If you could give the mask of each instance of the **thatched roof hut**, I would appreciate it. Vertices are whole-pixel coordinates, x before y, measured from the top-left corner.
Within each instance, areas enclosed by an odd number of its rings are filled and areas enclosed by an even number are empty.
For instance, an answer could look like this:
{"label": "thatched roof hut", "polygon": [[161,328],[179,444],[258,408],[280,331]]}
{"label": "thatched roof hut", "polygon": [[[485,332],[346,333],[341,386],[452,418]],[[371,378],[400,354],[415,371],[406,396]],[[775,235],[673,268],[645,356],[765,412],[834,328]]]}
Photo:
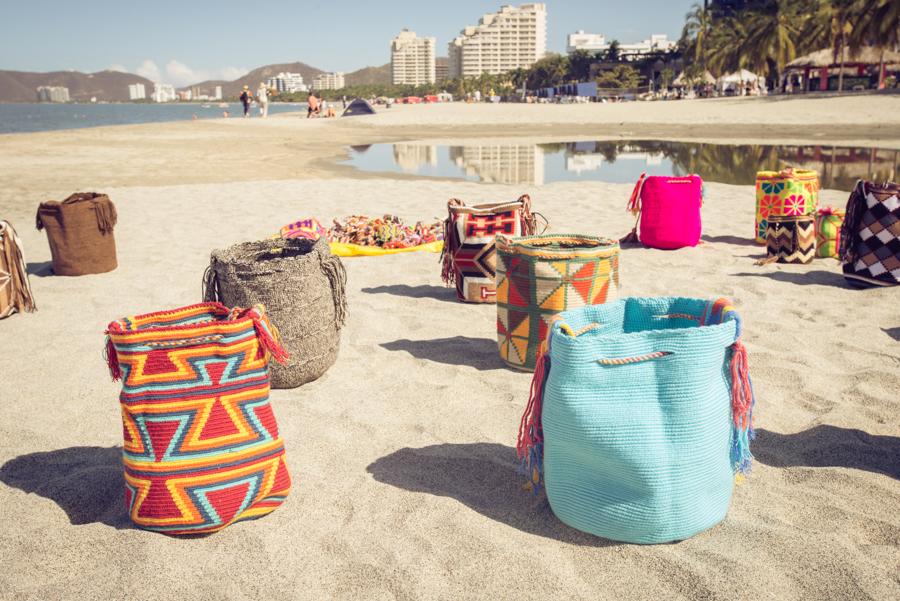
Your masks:
{"label": "thatched roof hut", "polygon": [[[715,84],[716,80],[714,76],[708,71],[705,71],[696,83],[704,83]],[[682,87],[687,85],[686,80],[686,76],[683,70],[676,79],[672,83],[673,87]]]}
{"label": "thatched roof hut", "polygon": [[[797,69],[838,67],[842,64],[839,55],[835,61],[835,52],[831,49],[823,49],[798,58],[786,64],[789,69]],[[879,65],[882,59],[881,50],[873,47],[864,47],[855,52],[850,52],[848,48],[843,49],[844,66]],[[900,65],[900,52],[884,50],[884,65]]]}

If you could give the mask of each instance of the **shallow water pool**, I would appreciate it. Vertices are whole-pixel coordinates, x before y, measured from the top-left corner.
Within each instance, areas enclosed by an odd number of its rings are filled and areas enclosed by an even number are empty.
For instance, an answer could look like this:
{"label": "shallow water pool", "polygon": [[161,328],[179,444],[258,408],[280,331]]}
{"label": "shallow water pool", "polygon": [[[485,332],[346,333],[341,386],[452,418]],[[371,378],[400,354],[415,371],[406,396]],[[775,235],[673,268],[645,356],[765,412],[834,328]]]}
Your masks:
{"label": "shallow water pool", "polygon": [[495,144],[430,144],[426,142],[409,142],[350,147],[350,157],[347,163],[363,171],[396,173],[493,183],[539,185],[560,181],[600,181],[614,183],[632,183],[644,172],[653,175],[683,175],[696,172],[706,181],[752,186],[757,170],[778,169],[788,166],[819,171],[822,187],[849,191],[859,178],[879,181],[897,177],[900,167],[900,150],[815,145],[801,146],[739,145],[643,140],[633,141],[588,141],[528,144],[503,143]]}

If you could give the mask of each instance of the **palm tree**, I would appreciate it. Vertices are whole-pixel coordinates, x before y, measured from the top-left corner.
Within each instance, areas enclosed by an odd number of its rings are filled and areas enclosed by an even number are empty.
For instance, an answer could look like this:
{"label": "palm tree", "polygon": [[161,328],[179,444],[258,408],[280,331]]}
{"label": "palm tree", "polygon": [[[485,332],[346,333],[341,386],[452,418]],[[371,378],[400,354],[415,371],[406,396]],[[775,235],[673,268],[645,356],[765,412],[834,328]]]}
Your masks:
{"label": "palm tree", "polygon": [[741,18],[746,25],[746,36],[740,48],[741,57],[755,70],[766,68],[774,86],[779,86],[781,79],[781,75],[787,63],[797,57],[797,44],[806,15],[799,10],[796,0],[773,0],[772,4],[764,10],[750,12]]}
{"label": "palm tree", "polygon": [[577,82],[587,81],[590,75],[590,69],[593,61],[593,57],[591,53],[585,50],[576,50],[569,55],[569,78]]}
{"label": "palm tree", "polygon": [[620,48],[620,44],[618,40],[614,39],[610,44],[606,51],[605,50],[604,60],[611,62],[619,62],[621,55]]}
{"label": "palm tree", "polygon": [[709,36],[713,28],[711,13],[706,7],[702,7],[698,4],[694,4],[690,11],[685,15],[686,21],[682,33],[682,40],[685,45],[687,57],[695,62],[699,62],[703,70],[707,69],[706,59],[708,50]]}
{"label": "palm tree", "polygon": [[858,25],[852,31],[848,42],[851,49],[857,49],[864,45],[869,44],[879,48],[881,52],[881,56],[879,68],[879,90],[884,86],[884,53],[886,49],[900,47],[900,3],[895,0],[856,0],[853,7],[853,14],[858,17]]}

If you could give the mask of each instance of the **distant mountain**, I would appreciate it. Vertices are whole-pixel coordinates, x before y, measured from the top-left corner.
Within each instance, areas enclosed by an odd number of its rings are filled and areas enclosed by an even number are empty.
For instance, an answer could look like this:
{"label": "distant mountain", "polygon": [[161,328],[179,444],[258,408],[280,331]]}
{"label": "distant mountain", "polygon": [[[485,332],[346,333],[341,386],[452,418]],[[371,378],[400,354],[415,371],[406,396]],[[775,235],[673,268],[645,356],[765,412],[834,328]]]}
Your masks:
{"label": "distant mountain", "polygon": [[187,86],[183,89],[199,88],[199,92],[210,94],[214,92],[215,86],[222,86],[223,97],[233,97],[238,95],[245,84],[254,92],[260,83],[264,83],[270,78],[282,72],[300,73],[308,85],[314,77],[324,71],[300,62],[293,63],[273,64],[264,66],[253,70],[242,77],[233,81],[210,80]]}
{"label": "distant mountain", "polygon": [[60,71],[44,73],[0,70],[0,102],[37,102],[36,88],[40,86],[61,86],[69,88],[70,100],[86,102],[95,97],[101,101],[129,101],[128,85],[138,83],[145,84],[147,96],[153,92],[153,82],[138,75],[107,70],[94,73],[83,73],[75,71]]}
{"label": "distant mountain", "polygon": [[376,67],[366,67],[350,73],[345,74],[345,82],[347,86],[383,84],[390,84],[392,79],[391,68],[391,64],[390,63]]}

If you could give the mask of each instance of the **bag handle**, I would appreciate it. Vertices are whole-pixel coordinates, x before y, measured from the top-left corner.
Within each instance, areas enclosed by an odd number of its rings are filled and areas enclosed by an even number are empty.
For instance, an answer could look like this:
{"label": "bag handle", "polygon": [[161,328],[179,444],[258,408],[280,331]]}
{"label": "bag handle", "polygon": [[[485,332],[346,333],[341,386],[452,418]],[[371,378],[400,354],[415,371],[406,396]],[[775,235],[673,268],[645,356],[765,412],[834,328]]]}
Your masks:
{"label": "bag handle", "polygon": [[218,275],[212,263],[206,269],[203,276],[201,286],[201,296],[204,302],[221,302],[221,290]]}
{"label": "bag handle", "polygon": [[[226,322],[244,318],[251,318],[259,344],[257,358],[264,359],[267,353],[278,362],[283,364],[289,359],[289,352],[280,344],[280,336],[277,329],[269,321],[263,305],[259,304],[247,309],[235,308],[228,310],[222,307],[227,314]],[[108,329],[105,347],[103,355],[108,367],[111,378],[114,382],[122,379],[122,372],[115,345]],[[210,343],[221,339],[225,336],[217,334],[189,337],[177,340],[148,343],[149,347],[168,348],[176,346],[190,346]]]}
{"label": "bag handle", "polygon": [[662,358],[674,354],[672,351],[658,351],[656,352],[634,356],[618,358],[602,358],[597,360],[598,363],[602,365],[625,365],[649,361]]}

